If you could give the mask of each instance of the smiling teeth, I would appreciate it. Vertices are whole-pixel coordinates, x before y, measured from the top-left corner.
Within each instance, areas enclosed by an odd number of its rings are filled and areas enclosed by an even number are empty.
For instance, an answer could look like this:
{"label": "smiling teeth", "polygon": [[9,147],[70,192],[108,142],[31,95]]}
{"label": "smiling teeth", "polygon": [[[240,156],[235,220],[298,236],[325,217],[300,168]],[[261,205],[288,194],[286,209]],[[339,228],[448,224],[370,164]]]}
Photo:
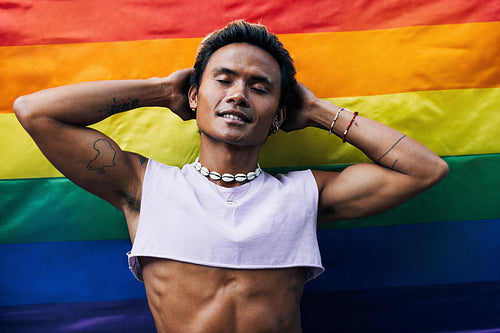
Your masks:
{"label": "smiling teeth", "polygon": [[223,115],[224,118],[228,118],[236,120],[243,121],[243,118],[237,116],[232,114],[227,114]]}

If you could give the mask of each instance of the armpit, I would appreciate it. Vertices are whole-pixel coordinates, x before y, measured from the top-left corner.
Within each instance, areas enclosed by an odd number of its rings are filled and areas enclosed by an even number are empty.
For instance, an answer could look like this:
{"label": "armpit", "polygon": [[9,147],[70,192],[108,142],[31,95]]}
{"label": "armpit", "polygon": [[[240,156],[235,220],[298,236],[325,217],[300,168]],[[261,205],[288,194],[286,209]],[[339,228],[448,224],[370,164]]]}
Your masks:
{"label": "armpit", "polygon": [[126,204],[126,205],[129,209],[133,211],[138,212],[140,211],[141,201],[137,197],[133,196],[128,192],[121,189],[119,189],[114,192],[123,199]]}

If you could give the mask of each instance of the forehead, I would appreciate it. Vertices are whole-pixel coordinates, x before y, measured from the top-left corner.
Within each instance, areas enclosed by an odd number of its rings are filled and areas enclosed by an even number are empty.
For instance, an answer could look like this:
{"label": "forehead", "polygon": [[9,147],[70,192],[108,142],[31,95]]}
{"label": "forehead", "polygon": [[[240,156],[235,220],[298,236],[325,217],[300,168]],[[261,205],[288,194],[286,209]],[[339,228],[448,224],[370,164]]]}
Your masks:
{"label": "forehead", "polygon": [[216,71],[220,68],[227,68],[236,72],[242,75],[251,75],[266,76],[271,82],[279,84],[281,75],[278,62],[266,51],[256,46],[244,43],[235,43],[224,46],[213,53],[209,60],[205,69],[205,73],[212,73]]}

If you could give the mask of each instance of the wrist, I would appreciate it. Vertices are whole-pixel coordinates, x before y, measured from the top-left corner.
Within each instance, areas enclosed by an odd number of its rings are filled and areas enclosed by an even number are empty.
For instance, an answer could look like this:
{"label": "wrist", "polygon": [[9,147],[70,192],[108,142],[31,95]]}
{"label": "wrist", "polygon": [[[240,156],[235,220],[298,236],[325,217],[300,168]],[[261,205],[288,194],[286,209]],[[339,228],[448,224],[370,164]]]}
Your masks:
{"label": "wrist", "polygon": [[346,142],[347,134],[354,121],[358,114],[358,113],[342,107],[337,106],[328,100],[320,100],[315,103],[317,105],[311,109],[315,111],[310,113],[315,116],[312,117],[313,122],[313,126],[329,131],[329,134],[334,134],[343,139],[343,142]]}
{"label": "wrist", "polygon": [[153,78],[147,79],[148,83],[150,87],[151,106],[169,107],[172,93],[171,83],[169,82],[167,78],[161,78],[155,77]]}
{"label": "wrist", "polygon": [[311,126],[316,127],[322,129],[330,130],[332,122],[340,108],[328,100],[318,99],[314,104],[311,109],[310,116]]}

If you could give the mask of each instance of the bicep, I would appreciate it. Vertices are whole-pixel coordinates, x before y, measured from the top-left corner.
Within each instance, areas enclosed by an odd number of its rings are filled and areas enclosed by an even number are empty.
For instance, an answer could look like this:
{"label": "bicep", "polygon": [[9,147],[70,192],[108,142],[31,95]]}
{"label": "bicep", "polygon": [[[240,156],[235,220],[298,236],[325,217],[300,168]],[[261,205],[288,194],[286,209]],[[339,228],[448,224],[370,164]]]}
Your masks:
{"label": "bicep", "polygon": [[333,173],[318,171],[314,172],[320,191],[319,211],[318,218],[320,224],[340,220],[360,218],[380,213],[393,208],[407,201],[422,191],[417,180],[406,175],[373,163],[362,163],[350,166],[339,173]]}
{"label": "bicep", "polygon": [[30,126],[29,132],[42,152],[47,158],[63,175],[82,188],[100,197],[121,209],[123,208],[124,194],[134,190],[137,186],[137,172],[140,167],[139,159],[130,153],[122,151],[114,141],[102,133],[90,128],[62,123],[49,118],[39,117],[35,126]]}

